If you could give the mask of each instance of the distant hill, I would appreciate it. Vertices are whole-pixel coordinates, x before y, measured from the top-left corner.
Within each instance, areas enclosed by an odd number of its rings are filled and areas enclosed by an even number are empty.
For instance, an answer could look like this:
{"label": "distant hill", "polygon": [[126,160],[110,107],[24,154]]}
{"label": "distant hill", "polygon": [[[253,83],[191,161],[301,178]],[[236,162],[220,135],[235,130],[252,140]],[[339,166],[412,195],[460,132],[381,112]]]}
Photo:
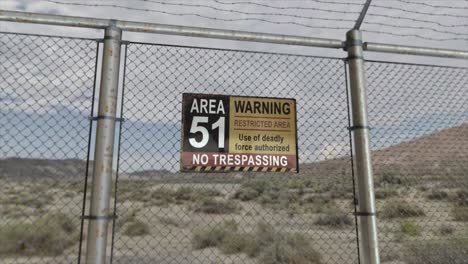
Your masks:
{"label": "distant hill", "polygon": [[52,160],[53,159],[36,159],[14,158],[8,158],[6,159],[0,159],[0,178],[7,178],[17,180],[35,180],[47,178],[57,180],[66,180],[83,179],[86,167],[86,161],[78,159]]}
{"label": "distant hill", "polygon": [[[378,150],[372,152],[373,169],[377,173],[381,173],[387,171],[410,173],[414,175],[437,174],[460,174],[468,172],[468,123],[463,125],[438,131],[432,133],[415,139]],[[346,157],[301,165],[302,170],[301,174],[335,175],[350,172],[350,158]]]}
{"label": "distant hill", "polygon": [[[407,142],[403,142],[380,150],[373,151],[373,161],[374,169],[377,174],[388,170],[409,173],[414,175],[427,174],[460,174],[468,172],[468,123],[463,125],[434,132]],[[58,160],[38,159],[9,158],[0,160],[0,178],[8,178],[18,180],[30,180],[48,178],[59,180],[81,179],[85,173],[86,161],[75,159]],[[344,157],[300,165],[300,175],[317,175],[324,176],[349,175],[351,168],[350,157]],[[172,178],[189,179],[194,179],[201,174],[187,174],[173,173],[167,170],[144,170],[120,175],[122,178],[145,179],[168,179]],[[222,176],[218,174],[204,174],[203,178],[207,180],[211,179],[215,181],[241,177],[240,173],[227,173]]]}
{"label": "distant hill", "polygon": [[457,165],[468,169],[468,123],[463,125],[435,132],[408,142],[401,143],[375,152],[373,157],[375,166],[397,166],[407,168],[423,168],[436,169],[444,165],[451,166]]}

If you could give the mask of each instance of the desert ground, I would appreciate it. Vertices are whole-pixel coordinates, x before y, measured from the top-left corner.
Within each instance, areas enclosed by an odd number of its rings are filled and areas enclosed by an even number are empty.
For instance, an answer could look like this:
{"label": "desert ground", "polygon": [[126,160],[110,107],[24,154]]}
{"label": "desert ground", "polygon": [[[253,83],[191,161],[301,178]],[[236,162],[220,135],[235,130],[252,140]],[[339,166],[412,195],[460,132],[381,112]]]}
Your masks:
{"label": "desert ground", "polygon": [[[109,239],[113,241],[113,263],[295,263],[357,263],[358,253],[354,208],[353,182],[349,156],[315,163],[303,164],[300,174],[183,174],[166,171],[153,171],[120,173],[117,188],[117,219],[109,227]],[[466,136],[466,126],[448,130],[374,152],[375,186],[378,218],[378,233],[382,263],[406,264],[449,263],[462,264],[468,259],[468,154],[459,146],[436,152],[438,142],[453,134]],[[0,160],[0,259],[2,263],[76,263],[78,256],[83,195],[85,160],[38,160],[15,158]],[[113,194],[111,204],[116,201]]]}

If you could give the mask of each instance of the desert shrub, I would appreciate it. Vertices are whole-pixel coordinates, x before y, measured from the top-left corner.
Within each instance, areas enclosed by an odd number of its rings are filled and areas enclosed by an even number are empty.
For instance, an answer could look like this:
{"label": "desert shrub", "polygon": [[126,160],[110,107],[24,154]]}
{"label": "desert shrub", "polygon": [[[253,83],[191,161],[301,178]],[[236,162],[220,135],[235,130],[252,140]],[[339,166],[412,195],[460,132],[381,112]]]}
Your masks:
{"label": "desert shrub", "polygon": [[31,223],[15,223],[0,226],[0,255],[30,255],[49,256],[60,255],[66,249],[75,243],[78,239],[75,226],[71,218],[63,214],[53,214],[42,218],[38,219]]}
{"label": "desert shrub", "polygon": [[458,206],[464,206],[468,207],[468,189],[464,189],[456,192],[456,199],[455,201]]}
{"label": "desert shrub", "polygon": [[73,222],[71,218],[66,215],[59,213],[57,213],[49,216],[43,219],[43,223],[39,223],[39,226],[52,226],[52,225],[59,228],[59,229],[64,231],[68,234],[70,234],[74,232],[76,228],[76,226]]}
{"label": "desert shrub", "polygon": [[205,196],[210,196],[208,197],[217,196],[221,196],[223,195],[222,192],[219,191],[215,189],[201,189],[203,190],[199,190],[197,191]]}
{"label": "desert shrub", "polygon": [[187,223],[182,222],[179,218],[179,220],[174,219],[174,218],[162,216],[163,217],[158,217],[158,221],[163,224],[167,226],[182,227],[186,225]]}
{"label": "desert shrub", "polygon": [[331,198],[336,199],[352,199],[354,196],[353,192],[349,188],[347,189],[342,188],[344,189],[340,190],[337,190],[330,192]]}
{"label": "desert shrub", "polygon": [[318,264],[322,263],[320,254],[312,247],[309,239],[304,236],[300,234],[283,234],[280,236],[276,236],[274,241],[267,246],[267,247],[263,249],[259,257],[259,262],[263,264]]}
{"label": "desert shrub", "polygon": [[430,190],[430,186],[429,188],[427,185],[420,185],[416,187],[417,189],[418,190],[422,192],[426,192]]}
{"label": "desert shrub", "polygon": [[75,182],[71,182],[64,184],[60,184],[60,185],[56,187],[63,190],[66,190],[71,191],[77,193],[83,193],[84,187],[82,182],[81,181],[77,181]]}
{"label": "desert shrub", "polygon": [[253,181],[249,181],[243,184],[243,187],[250,187],[256,190],[261,194],[270,189],[273,187],[273,183],[271,181],[267,180],[251,180]]}
{"label": "desert shrub", "polygon": [[265,207],[269,207],[275,209],[288,209],[293,205],[302,205],[301,197],[306,193],[305,189],[307,187],[303,180],[297,179],[291,180],[285,182],[277,180],[255,180],[244,182],[238,190],[237,190],[232,198],[244,201],[256,201]]}
{"label": "desert shrub", "polygon": [[251,187],[244,187],[246,188],[241,188],[235,192],[237,193],[234,194],[234,198],[243,201],[250,201],[255,199],[259,197],[260,195],[260,193],[255,189]]}
{"label": "desert shrub", "polygon": [[405,263],[418,264],[438,264],[442,263],[461,264],[466,263],[468,252],[468,238],[454,238],[449,240],[435,241],[411,241],[404,244],[404,257]]}
{"label": "desert shrub", "polygon": [[244,253],[251,257],[258,257],[259,263],[272,264],[279,264],[283,263],[292,264],[300,264],[304,263],[315,264],[321,264],[320,254],[313,248],[309,239],[300,234],[291,234],[276,231],[272,225],[262,222],[257,225],[257,230],[253,233],[239,233],[237,224],[231,220],[215,226],[202,229],[198,229],[193,232],[192,244],[194,249],[201,249],[209,247],[219,247],[224,254],[231,254]]}
{"label": "desert shrub", "polygon": [[249,234],[230,232],[224,237],[220,246],[221,250],[224,254],[235,254],[243,252],[245,252],[248,250],[256,247],[255,237],[253,235]]}
{"label": "desert shrub", "polygon": [[130,211],[124,213],[124,214],[117,218],[115,226],[116,230],[120,230],[126,223],[134,222],[136,219],[137,215],[140,210],[140,208],[135,208]]}
{"label": "desert shrub", "polygon": [[244,199],[243,201],[253,200],[259,197],[263,194],[274,189],[278,190],[271,181],[263,180],[251,180],[253,181],[249,181],[242,183],[241,187],[238,189],[234,195],[234,198],[239,199]]}
{"label": "desert shrub", "polygon": [[[176,190],[168,189],[170,188],[161,187],[157,189],[152,191],[137,189],[127,189],[130,187],[126,186],[123,191],[119,191],[121,200],[129,200],[141,202],[145,203],[145,205],[167,206],[170,204],[181,204],[186,201],[191,202],[195,202],[203,200],[210,197],[221,196],[221,192],[214,189],[197,189],[190,187],[181,187]],[[135,184],[129,184],[134,187]]]}
{"label": "desert shrub", "polygon": [[378,199],[385,199],[397,196],[398,194],[398,193],[397,189],[393,188],[384,188],[382,189],[377,189],[375,192],[375,198]]}
{"label": "desert shrub", "polygon": [[71,191],[66,191],[63,195],[64,198],[72,198],[76,196],[76,193]]}
{"label": "desert shrub", "polygon": [[40,184],[35,183],[32,185],[30,185],[28,192],[34,194],[46,194],[47,192],[50,188],[55,188],[60,186],[55,185],[55,183],[50,183],[50,185]]}
{"label": "desert shrub", "polygon": [[309,204],[304,207],[304,212],[307,213],[318,214],[322,213],[326,213],[329,209],[329,207],[325,205],[321,204]]}
{"label": "desert shrub", "polygon": [[175,196],[175,191],[172,190],[167,188],[161,187],[151,192],[151,198],[154,199],[158,199],[163,200],[163,199],[172,201],[174,196]]}
{"label": "desert shrub", "polygon": [[384,218],[390,219],[397,218],[401,218],[416,217],[425,216],[425,214],[423,210],[416,205],[414,205],[401,201],[392,201],[386,203],[384,209],[383,207],[382,216]]}
{"label": "desert shrub", "polygon": [[[259,256],[266,248],[284,234],[278,233],[273,227],[273,226],[267,223],[263,222],[258,222],[256,229],[253,233],[249,234],[241,234],[245,238],[243,242],[245,243],[242,252],[246,254],[251,258]],[[229,241],[225,242],[233,243]]]}
{"label": "desert shrub", "polygon": [[442,225],[439,229],[439,234],[444,235],[450,235],[454,233],[455,232],[455,228],[453,226],[447,225]]}
{"label": "desert shrub", "polygon": [[405,183],[404,179],[400,176],[393,172],[387,171],[379,175],[380,176],[378,181],[377,184],[377,185],[381,186],[388,185],[401,185]]}
{"label": "desert shrub", "polygon": [[303,182],[305,186],[305,187],[310,188],[314,185],[312,180],[307,178],[306,177],[303,181]]}
{"label": "desert shrub", "polygon": [[235,212],[238,208],[237,204],[234,201],[230,200],[226,201],[222,200],[218,200],[211,198],[207,198],[200,202],[200,204],[195,208],[195,212],[199,212],[207,214],[230,214]]}
{"label": "desert shrub", "polygon": [[279,194],[278,199],[283,202],[290,204],[291,203],[295,203],[299,202],[300,197],[299,193],[295,192],[288,191],[284,191]]}
{"label": "desert shrub", "polygon": [[152,193],[147,190],[135,190],[131,192],[130,191],[128,192],[122,193],[122,195],[118,197],[119,200],[124,201],[132,201],[144,203],[148,203],[148,202],[152,201]]}
{"label": "desert shrub", "polygon": [[[304,196],[302,200],[300,202],[304,207],[304,212],[317,214],[318,213],[326,213],[330,211],[331,210],[336,210],[336,204],[335,200],[331,199],[331,197],[327,195],[315,195],[313,196]],[[334,209],[329,209],[332,208]]]}
{"label": "desert shrub", "polygon": [[189,187],[180,187],[174,194],[174,199],[176,200],[189,201],[193,201],[193,202],[205,199],[205,198],[212,197],[220,196],[222,195],[220,191],[213,189],[197,189]]}
{"label": "desert shrub", "polygon": [[276,240],[278,235],[277,232],[272,225],[265,222],[259,222],[256,229],[255,234],[255,244],[250,248],[248,248],[246,252],[248,256],[252,257],[256,257],[260,254],[262,250],[272,243],[272,242]]}
{"label": "desert shrub", "polygon": [[48,211],[48,209],[41,207],[42,208],[37,208],[27,207],[10,204],[6,205],[0,206],[0,216],[12,219],[29,218],[29,217],[42,216],[47,215]]}
{"label": "desert shrub", "polygon": [[290,179],[292,180],[288,180],[286,184],[286,187],[292,189],[303,189],[307,187],[306,184],[306,182],[302,179]]}
{"label": "desert shrub", "polygon": [[191,200],[194,192],[194,189],[190,187],[179,187],[173,194],[175,199],[178,200],[182,200],[187,201]]}
{"label": "desert shrub", "polygon": [[[154,181],[146,180],[119,180],[118,185],[118,190],[117,194],[120,200],[121,199],[144,202],[148,201],[149,197],[149,192],[148,188],[152,187],[155,183]],[[112,190],[111,194],[114,198],[114,190]],[[115,186],[115,184],[112,185]]]}
{"label": "desert shrub", "polygon": [[302,198],[302,202],[305,203],[323,204],[328,205],[334,203],[333,199],[330,196],[326,195],[309,195],[307,196],[303,196]]}
{"label": "desert shrub", "polygon": [[29,192],[24,192],[16,193],[9,195],[1,200],[0,201],[1,204],[6,205],[25,206],[34,208],[38,209],[42,208],[46,205],[52,203],[54,200],[54,196],[51,194],[46,192],[40,193],[31,192],[27,191]]}
{"label": "desert shrub", "polygon": [[320,255],[312,246],[310,240],[301,234],[280,232],[274,229],[273,225],[263,222],[259,222],[254,235],[254,239],[249,239],[249,243],[245,248],[244,253],[251,257],[259,257],[259,263],[271,264],[290,263],[296,263],[300,264],[305,263],[321,263]]}
{"label": "desert shrub", "polygon": [[126,224],[125,227],[123,234],[127,236],[133,237],[136,236],[141,236],[149,234],[149,226],[145,223],[139,220],[133,220],[133,221]]}
{"label": "desert shrub", "polygon": [[427,198],[430,200],[444,200],[448,198],[448,193],[446,191],[442,190],[432,190],[431,193],[428,194]]}
{"label": "desert shrub", "polygon": [[347,226],[352,225],[352,219],[348,214],[335,211],[331,211],[327,214],[323,215],[318,218],[315,222],[316,225],[327,226],[332,227],[339,228]]}
{"label": "desert shrub", "polygon": [[278,209],[282,210],[285,209],[290,210],[297,205],[300,201],[300,196],[297,192],[289,190],[282,190],[278,192],[273,190],[265,193],[259,198],[259,202],[263,205],[268,206],[274,209]]}
{"label": "desert shrub", "polygon": [[215,247],[220,246],[222,242],[227,236],[232,234],[237,231],[238,226],[235,222],[231,221],[227,221],[210,227],[199,229],[195,229],[193,232],[192,243],[193,249],[201,249],[209,247]]}
{"label": "desert shrub", "polygon": [[263,204],[261,205],[266,205],[277,204],[277,200],[278,201],[280,196],[280,192],[278,191],[271,191],[269,190],[265,192],[258,198],[259,203]]}
{"label": "desert shrub", "polygon": [[415,223],[410,221],[405,222],[401,223],[400,227],[400,231],[404,234],[410,236],[416,236],[420,235],[421,231],[421,227]]}
{"label": "desert shrub", "polygon": [[256,231],[252,234],[245,234],[231,233],[223,239],[221,247],[225,252],[236,253],[244,252],[251,257],[258,257],[259,263],[271,264],[290,263],[295,263],[299,264],[306,263],[320,263],[320,256],[311,245],[310,240],[303,235],[294,233],[295,234],[285,233],[276,231],[272,225],[261,221],[257,226]]}
{"label": "desert shrub", "polygon": [[385,248],[381,248],[379,255],[380,255],[380,259],[381,263],[401,263],[397,261],[399,261],[401,257],[401,253],[398,247],[385,247]]}
{"label": "desert shrub", "polygon": [[464,222],[468,222],[468,207],[460,206],[454,206],[452,209],[452,215],[455,221]]}
{"label": "desert shrub", "polygon": [[258,199],[258,202],[263,205],[276,209],[290,209],[296,205],[302,203],[300,194],[298,192],[286,189],[280,189],[282,190],[274,189],[270,189],[262,194]]}
{"label": "desert shrub", "polygon": [[173,190],[161,187],[156,190],[152,191],[150,197],[149,196],[151,203],[152,203],[157,206],[167,206],[170,204],[175,202],[174,198],[174,194],[175,192]]}

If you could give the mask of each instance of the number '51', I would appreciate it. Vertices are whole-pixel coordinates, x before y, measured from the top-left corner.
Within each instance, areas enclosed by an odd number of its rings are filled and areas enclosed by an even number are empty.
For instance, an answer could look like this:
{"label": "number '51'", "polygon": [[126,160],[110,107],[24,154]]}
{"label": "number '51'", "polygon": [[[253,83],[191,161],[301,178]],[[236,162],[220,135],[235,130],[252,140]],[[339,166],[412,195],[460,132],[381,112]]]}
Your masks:
{"label": "number '51'", "polygon": [[[200,141],[197,141],[195,137],[189,138],[189,144],[195,148],[201,148],[205,147],[208,143],[210,135],[207,128],[200,124],[208,123],[208,117],[202,116],[194,116],[191,124],[190,133],[201,133],[202,137]],[[218,138],[218,148],[224,148],[225,134],[225,117],[220,117],[211,127],[212,130],[219,129]]]}

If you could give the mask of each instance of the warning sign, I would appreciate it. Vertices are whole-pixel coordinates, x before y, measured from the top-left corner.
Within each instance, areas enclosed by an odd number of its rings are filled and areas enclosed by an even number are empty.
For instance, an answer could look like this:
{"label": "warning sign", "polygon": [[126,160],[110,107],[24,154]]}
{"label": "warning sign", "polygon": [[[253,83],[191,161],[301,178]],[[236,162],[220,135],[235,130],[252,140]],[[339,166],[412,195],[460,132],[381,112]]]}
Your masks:
{"label": "warning sign", "polygon": [[248,97],[200,94],[188,94],[183,94],[183,98],[181,171],[211,171],[216,172],[227,171],[298,172],[297,137],[296,104],[295,99]]}

